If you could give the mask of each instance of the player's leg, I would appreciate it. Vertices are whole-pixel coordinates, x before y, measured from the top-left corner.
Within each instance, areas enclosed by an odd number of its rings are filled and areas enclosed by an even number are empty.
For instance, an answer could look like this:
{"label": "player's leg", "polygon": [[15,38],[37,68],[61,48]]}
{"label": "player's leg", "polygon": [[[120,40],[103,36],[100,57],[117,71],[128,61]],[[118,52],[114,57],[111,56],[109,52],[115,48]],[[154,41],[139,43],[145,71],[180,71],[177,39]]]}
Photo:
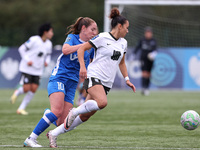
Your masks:
{"label": "player's leg", "polygon": [[[66,81],[65,93],[64,101],[64,105],[63,105],[64,107],[62,115],[60,116],[56,122],[58,126],[57,128],[53,130],[48,132],[47,135],[48,139],[49,137],[50,147],[57,147],[56,141],[56,137],[58,137],[54,135],[55,134],[57,135],[65,132],[65,130],[64,125],[62,125],[70,110],[73,106],[74,100],[76,89],[78,83],[72,80],[67,80],[69,81]],[[52,133],[53,131],[53,134]]]}
{"label": "player's leg", "polygon": [[56,92],[54,93],[53,93],[49,96],[51,108],[51,112],[48,113],[42,117],[33,131],[27,139],[25,140],[24,145],[25,146],[33,147],[35,144],[34,145],[31,143],[34,143],[40,134],[47,129],[50,125],[52,123],[58,119],[61,115],[63,110],[64,96],[65,96],[63,92]]}
{"label": "player's leg", "polygon": [[153,65],[153,61],[149,60],[146,60],[145,65],[145,67],[142,73],[143,78],[144,82],[143,85],[144,83],[144,89],[143,94],[147,96],[149,95],[149,88],[150,84],[151,70]]}
{"label": "player's leg", "polygon": [[[89,100],[88,100],[84,103],[78,107],[77,108],[73,108],[69,113],[67,118],[66,119],[66,128],[69,128],[73,122],[74,120],[78,115],[88,113],[99,110],[99,109],[103,109],[107,104],[107,97],[103,86],[99,84],[98,84],[91,87],[87,90],[90,95],[93,98]],[[89,119],[90,115],[87,115],[88,119]]]}
{"label": "player's leg", "polygon": [[58,126],[62,124],[63,122],[64,124],[64,121],[70,110],[71,108],[72,110],[73,104],[70,103],[65,101],[64,103],[64,107],[62,115],[60,116],[56,122],[57,127]]}
{"label": "player's leg", "polygon": [[[66,124],[66,120],[65,118],[65,122],[53,130],[52,130],[47,133],[47,137],[49,138],[50,147],[54,147],[53,148],[57,147],[56,140],[57,140],[57,136],[64,133],[68,132],[74,129],[78,126],[83,123],[83,122],[80,117],[81,116],[77,116],[70,127],[68,128],[70,129],[66,129],[64,124]],[[87,116],[85,115],[89,114],[89,116],[92,116],[96,111],[91,112],[83,115]],[[87,102],[87,99],[92,99],[88,93],[88,95],[86,99]],[[83,118],[84,120],[86,119],[84,118]],[[88,116],[87,119],[89,118]]]}
{"label": "player's leg", "polygon": [[10,99],[11,104],[14,104],[16,101],[18,96],[24,93],[24,88],[23,87],[25,74],[23,72],[21,75],[21,79],[20,80],[18,89],[15,90]]}
{"label": "player's leg", "polygon": [[17,111],[18,114],[26,115],[29,113],[25,111],[25,110],[27,106],[33,98],[39,86],[39,82],[40,78],[39,76],[30,76],[29,78],[29,82],[27,83],[31,83],[30,84],[26,84],[27,82],[25,82],[24,87],[24,91],[27,92],[27,93],[24,98]]}
{"label": "player's leg", "polygon": [[24,146],[35,147],[36,144],[36,146],[40,144],[38,144],[35,142],[38,136],[45,130],[50,126],[50,124],[57,120],[61,115],[63,111],[64,102],[65,92],[65,88],[63,83],[59,82],[49,82],[48,85],[48,93],[51,107],[51,111],[43,116],[40,120],[35,128],[28,138],[25,140],[24,145]]}
{"label": "player's leg", "polygon": [[142,85],[141,83],[142,87],[142,95],[148,95],[148,89],[149,81],[149,77],[150,75],[148,70],[149,66],[147,58],[143,58],[143,60],[141,62],[142,78]]}

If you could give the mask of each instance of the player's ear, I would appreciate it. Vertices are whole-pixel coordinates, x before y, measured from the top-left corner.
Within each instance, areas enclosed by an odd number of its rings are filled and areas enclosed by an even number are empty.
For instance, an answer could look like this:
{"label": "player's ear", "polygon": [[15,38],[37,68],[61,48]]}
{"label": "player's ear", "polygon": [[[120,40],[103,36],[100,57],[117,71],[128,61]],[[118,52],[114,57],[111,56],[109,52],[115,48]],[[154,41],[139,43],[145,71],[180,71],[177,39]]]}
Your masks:
{"label": "player's ear", "polygon": [[84,24],[81,28],[81,31],[83,31],[87,28],[86,27]]}
{"label": "player's ear", "polygon": [[122,28],[122,26],[119,22],[117,26],[119,27],[117,28],[121,30]]}

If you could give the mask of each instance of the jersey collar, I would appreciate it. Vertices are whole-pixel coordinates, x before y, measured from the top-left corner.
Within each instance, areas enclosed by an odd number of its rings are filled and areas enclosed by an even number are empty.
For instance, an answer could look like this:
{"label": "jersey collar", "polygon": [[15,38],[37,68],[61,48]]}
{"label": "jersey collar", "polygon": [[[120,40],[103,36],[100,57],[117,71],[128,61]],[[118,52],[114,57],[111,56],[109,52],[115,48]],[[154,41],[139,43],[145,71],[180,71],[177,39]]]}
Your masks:
{"label": "jersey collar", "polygon": [[116,39],[109,31],[109,33],[113,39],[117,41],[119,39]]}

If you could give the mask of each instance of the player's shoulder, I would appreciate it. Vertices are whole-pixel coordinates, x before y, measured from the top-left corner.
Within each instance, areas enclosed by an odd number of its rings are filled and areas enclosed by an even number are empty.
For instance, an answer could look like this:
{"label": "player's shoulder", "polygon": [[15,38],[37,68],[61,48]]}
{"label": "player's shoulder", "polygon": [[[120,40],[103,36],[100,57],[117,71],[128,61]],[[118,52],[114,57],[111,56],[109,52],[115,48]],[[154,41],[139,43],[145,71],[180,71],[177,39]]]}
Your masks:
{"label": "player's shoulder", "polygon": [[71,37],[69,38],[74,38],[79,39],[79,34],[69,34],[68,33],[67,38]]}
{"label": "player's shoulder", "polygon": [[78,40],[79,38],[79,34],[68,34],[66,38],[65,43],[66,43],[72,40]]}
{"label": "player's shoulder", "polygon": [[48,45],[52,45],[52,44],[51,40],[47,39],[46,42]]}
{"label": "player's shoulder", "polygon": [[38,35],[33,35],[35,36],[32,36],[28,39],[32,40],[37,41],[35,40],[40,40],[42,38]]}
{"label": "player's shoulder", "polygon": [[98,35],[101,37],[108,37],[109,39],[110,35],[109,32],[103,32]]}

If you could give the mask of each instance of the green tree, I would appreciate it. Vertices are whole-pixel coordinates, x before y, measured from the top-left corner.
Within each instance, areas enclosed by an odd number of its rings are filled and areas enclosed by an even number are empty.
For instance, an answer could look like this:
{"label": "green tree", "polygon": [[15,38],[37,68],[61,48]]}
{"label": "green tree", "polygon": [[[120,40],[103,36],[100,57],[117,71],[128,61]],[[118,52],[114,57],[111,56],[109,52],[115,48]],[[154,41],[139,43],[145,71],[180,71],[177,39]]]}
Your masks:
{"label": "green tree", "polygon": [[103,24],[104,0],[19,0],[0,0],[0,45],[9,46],[19,46],[31,36],[37,34],[38,27],[42,24],[46,22],[51,22],[54,29],[55,36],[52,40],[54,45],[63,43],[65,38],[66,27],[70,25],[80,16],[85,17],[90,17],[96,21],[101,32],[103,29]]}

